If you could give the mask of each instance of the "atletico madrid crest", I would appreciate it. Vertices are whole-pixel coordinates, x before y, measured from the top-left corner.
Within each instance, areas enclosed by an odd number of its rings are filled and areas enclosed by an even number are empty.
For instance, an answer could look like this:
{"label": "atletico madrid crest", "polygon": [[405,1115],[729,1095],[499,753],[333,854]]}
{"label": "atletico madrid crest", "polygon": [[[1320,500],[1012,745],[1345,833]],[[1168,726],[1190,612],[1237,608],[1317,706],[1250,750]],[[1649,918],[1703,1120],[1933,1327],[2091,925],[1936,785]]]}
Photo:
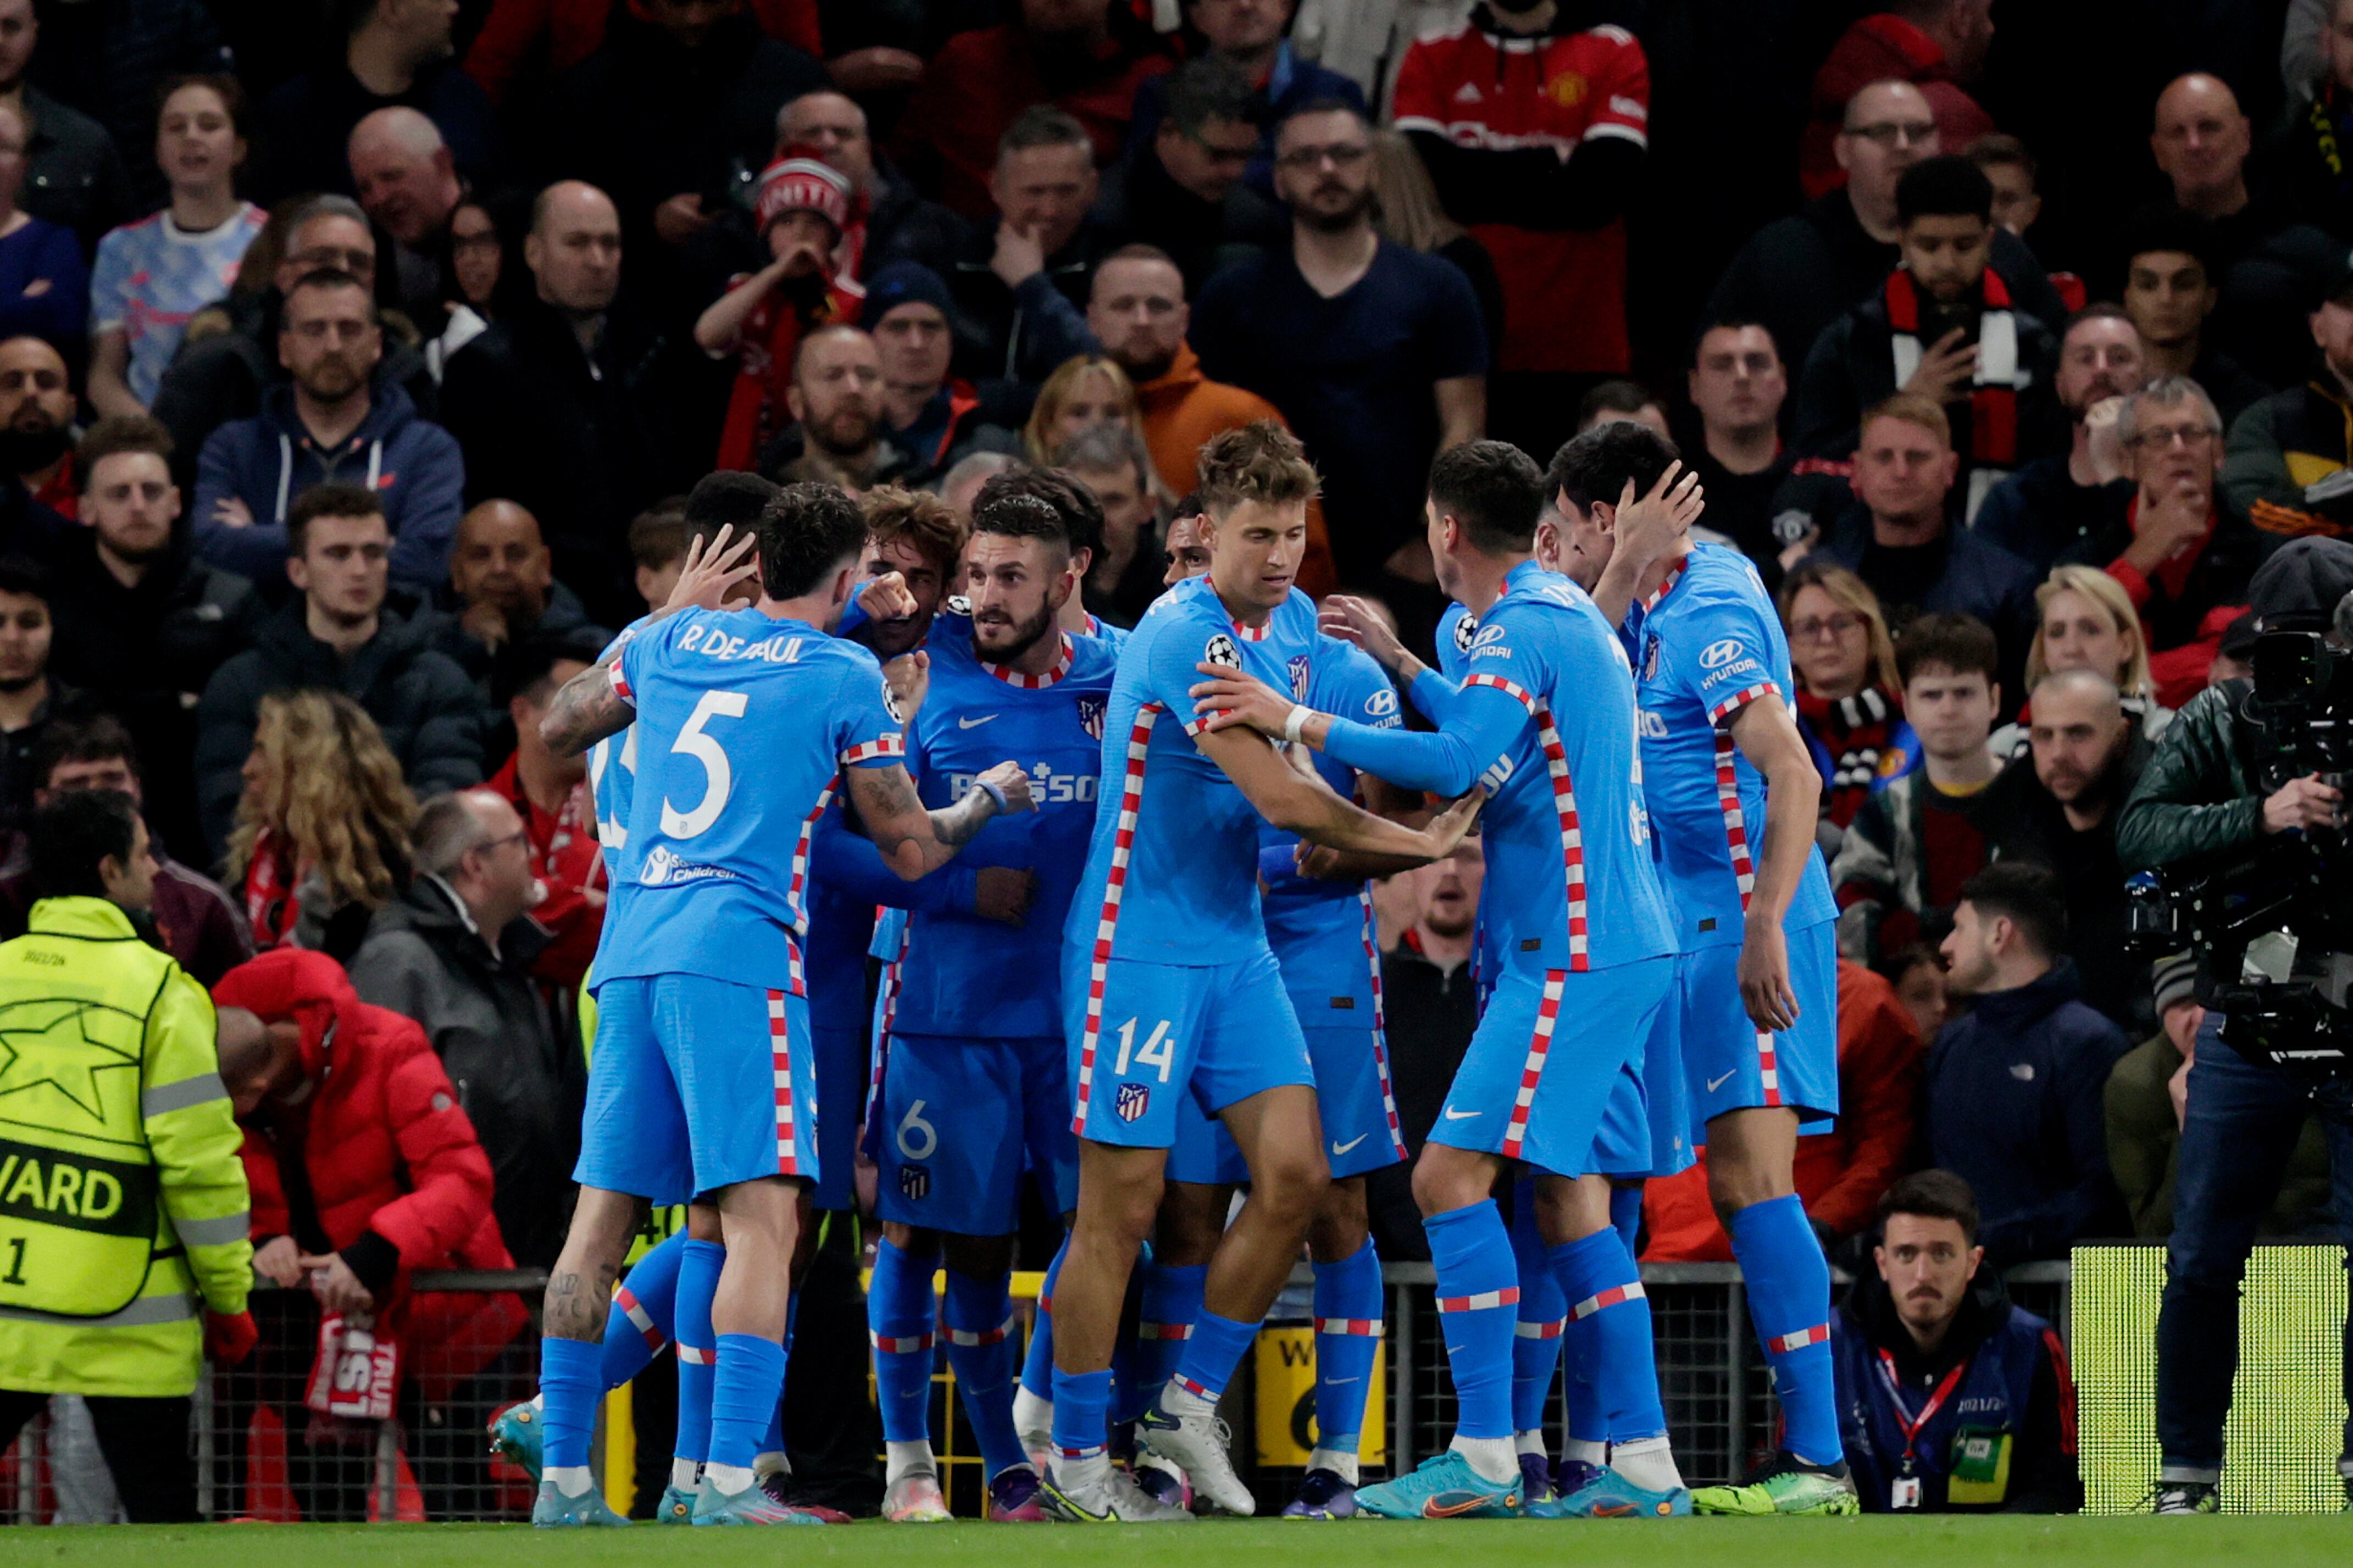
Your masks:
{"label": "atletico madrid crest", "polygon": [[1149,1107],[1149,1088],[1143,1084],[1131,1082],[1120,1085],[1114,1102],[1114,1112],[1122,1121],[1132,1123],[1142,1118]]}
{"label": "atletico madrid crest", "polygon": [[1077,700],[1077,708],[1080,722],[1090,738],[1100,741],[1103,734],[1108,698],[1102,696],[1079,696]]}

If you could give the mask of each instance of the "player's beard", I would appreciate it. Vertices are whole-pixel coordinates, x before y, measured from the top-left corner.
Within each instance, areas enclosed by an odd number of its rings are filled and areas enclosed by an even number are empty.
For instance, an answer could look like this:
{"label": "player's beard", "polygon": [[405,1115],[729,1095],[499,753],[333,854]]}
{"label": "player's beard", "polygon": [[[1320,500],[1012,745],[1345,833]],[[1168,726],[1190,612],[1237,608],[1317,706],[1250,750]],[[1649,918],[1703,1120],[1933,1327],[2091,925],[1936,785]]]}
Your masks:
{"label": "player's beard", "polygon": [[1008,641],[1002,644],[984,644],[979,634],[984,626],[1000,627],[1008,623],[976,620],[974,642],[976,656],[987,662],[1001,665],[1012,664],[1021,658],[1053,629],[1057,618],[1056,606],[1045,602],[1036,616],[1027,620],[1012,624]]}

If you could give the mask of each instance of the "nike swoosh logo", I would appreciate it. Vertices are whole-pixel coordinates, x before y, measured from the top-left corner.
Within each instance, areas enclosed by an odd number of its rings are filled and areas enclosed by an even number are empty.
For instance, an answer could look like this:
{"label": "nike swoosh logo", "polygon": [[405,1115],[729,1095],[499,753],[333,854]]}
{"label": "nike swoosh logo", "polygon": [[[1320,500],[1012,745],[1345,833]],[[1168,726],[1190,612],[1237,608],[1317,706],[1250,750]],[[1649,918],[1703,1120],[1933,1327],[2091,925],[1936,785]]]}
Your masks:
{"label": "nike swoosh logo", "polygon": [[976,718],[959,716],[957,722],[960,730],[967,730],[992,721],[999,715],[992,713]]}
{"label": "nike swoosh logo", "polygon": [[1705,1081],[1705,1092],[1712,1094],[1724,1083],[1738,1070],[1735,1069]]}
{"label": "nike swoosh logo", "polygon": [[1472,1119],[1484,1113],[1477,1110],[1466,1111],[1459,1111],[1450,1107],[1443,1111],[1444,1120],[1451,1121]]}
{"label": "nike swoosh logo", "polygon": [[1430,1519],[1451,1518],[1468,1513],[1488,1505],[1494,1500],[1487,1495],[1472,1495],[1457,1501],[1449,1501],[1441,1498],[1433,1498],[1425,1504],[1423,1517]]}
{"label": "nike swoosh logo", "polygon": [[1335,1142],[1331,1145],[1331,1154],[1335,1157],[1343,1157],[1365,1141],[1367,1135],[1361,1134],[1344,1144]]}

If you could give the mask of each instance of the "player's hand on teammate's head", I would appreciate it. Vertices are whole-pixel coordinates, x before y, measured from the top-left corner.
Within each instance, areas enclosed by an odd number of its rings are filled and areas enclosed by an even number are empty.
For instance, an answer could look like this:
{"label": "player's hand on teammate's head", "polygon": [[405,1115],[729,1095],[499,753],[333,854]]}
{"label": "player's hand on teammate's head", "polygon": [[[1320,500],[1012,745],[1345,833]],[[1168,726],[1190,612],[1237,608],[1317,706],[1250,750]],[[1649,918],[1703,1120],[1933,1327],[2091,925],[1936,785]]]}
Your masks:
{"label": "player's hand on teammate's head", "polygon": [[877,621],[895,621],[911,617],[918,612],[919,606],[902,574],[893,570],[871,579],[859,590],[859,605],[869,618]]}
{"label": "player's hand on teammate's head", "polygon": [[1203,662],[1196,665],[1198,672],[1210,678],[1188,689],[1196,700],[1196,716],[1207,720],[1206,728],[1213,731],[1246,726],[1280,740],[1294,702],[1249,674],[1228,667]]}
{"label": "player's hand on teammate's head", "polygon": [[1017,814],[1035,809],[1036,804],[1031,794],[1029,777],[1024,766],[1017,762],[1008,761],[996,765],[980,774],[980,783],[996,786],[1005,798],[1004,814]]}
{"label": "player's hand on teammate's head", "polygon": [[1328,636],[1356,644],[1386,669],[1395,670],[1404,657],[1404,646],[1376,610],[1366,602],[1354,596],[1335,594],[1324,598],[1319,607],[1319,629]]}
{"label": "player's hand on teammate's head", "polygon": [[977,871],[974,912],[980,917],[1017,928],[1024,925],[1036,891],[1037,878],[1033,870],[1019,868],[985,867]]}
{"label": "player's hand on teammate's head", "polygon": [[1704,498],[1696,470],[1686,470],[1681,461],[1672,462],[1648,492],[1638,499],[1633,479],[1626,480],[1616,512],[1614,552],[1627,554],[1638,567],[1645,567],[1660,559],[1682,541],[1703,512]]}
{"label": "player's hand on teammate's head", "polygon": [[747,532],[736,538],[732,525],[724,525],[706,542],[700,536],[690,540],[687,556],[675,586],[661,613],[666,615],[690,608],[722,609],[733,590],[748,582],[757,583],[756,535]]}
{"label": "player's hand on teammate's head", "polygon": [[928,693],[929,675],[929,658],[926,651],[918,647],[884,664],[883,675],[895,708],[896,715],[903,727],[913,721]]}

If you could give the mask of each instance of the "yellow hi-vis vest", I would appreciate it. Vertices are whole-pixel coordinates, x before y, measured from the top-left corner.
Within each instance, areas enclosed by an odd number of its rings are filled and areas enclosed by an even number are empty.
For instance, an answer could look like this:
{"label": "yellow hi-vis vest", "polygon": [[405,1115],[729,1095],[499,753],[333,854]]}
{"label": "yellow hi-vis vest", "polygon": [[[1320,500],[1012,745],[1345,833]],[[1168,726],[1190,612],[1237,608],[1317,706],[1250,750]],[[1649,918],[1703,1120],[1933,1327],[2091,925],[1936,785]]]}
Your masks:
{"label": "yellow hi-vis vest", "polygon": [[250,1283],[249,1198],[230,1100],[218,1074],[216,1019],[208,995],[167,955],[140,941],[124,912],[101,898],[61,898],[35,904],[26,936],[0,944],[0,1389],[160,1396],[188,1393],[195,1377],[201,1310],[242,1311]]}

